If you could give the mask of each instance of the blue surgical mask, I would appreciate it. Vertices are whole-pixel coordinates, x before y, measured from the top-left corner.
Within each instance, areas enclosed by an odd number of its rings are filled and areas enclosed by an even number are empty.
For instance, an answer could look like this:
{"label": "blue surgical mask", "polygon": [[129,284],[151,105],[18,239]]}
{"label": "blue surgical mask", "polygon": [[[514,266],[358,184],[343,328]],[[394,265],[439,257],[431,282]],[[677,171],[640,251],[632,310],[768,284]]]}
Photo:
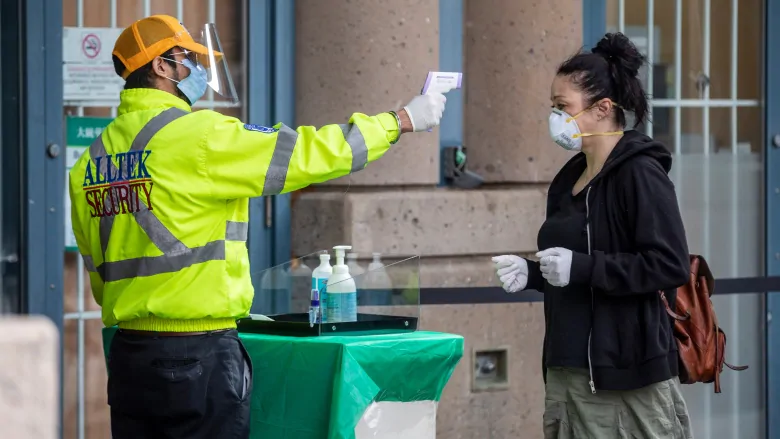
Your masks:
{"label": "blue surgical mask", "polygon": [[179,81],[169,78],[168,79],[176,83],[177,83],[177,88],[186,96],[190,103],[192,105],[204,95],[208,86],[207,81],[207,72],[201,64],[196,64],[187,58],[182,61],[173,61],[185,66],[190,70],[190,74],[185,78]]}

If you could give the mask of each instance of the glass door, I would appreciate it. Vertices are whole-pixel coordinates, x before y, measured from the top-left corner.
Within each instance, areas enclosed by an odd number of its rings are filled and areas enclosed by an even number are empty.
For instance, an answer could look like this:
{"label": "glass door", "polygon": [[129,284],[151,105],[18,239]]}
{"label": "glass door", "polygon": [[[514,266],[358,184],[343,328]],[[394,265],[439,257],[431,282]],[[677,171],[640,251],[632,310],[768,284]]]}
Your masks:
{"label": "glass door", "polygon": [[726,360],[734,364],[749,364],[750,368],[743,372],[724,371],[722,378],[723,394],[714,394],[711,385],[683,386],[696,437],[705,439],[766,438],[765,351],[764,347],[766,316],[764,291],[754,289],[755,279],[765,278],[765,183],[764,88],[762,84],[764,68],[764,0],[607,0],[607,30],[624,32],[648,58],[649,64],[641,74],[651,101],[651,120],[639,129],[666,144],[675,157],[671,177],[675,183],[691,252],[706,257],[718,282],[713,301],[721,326],[728,336]]}
{"label": "glass door", "polygon": [[0,28],[4,29],[0,37],[0,54],[4,63],[0,78],[0,150],[0,310],[0,314],[19,313],[23,310],[21,263],[19,263],[20,247],[22,243],[21,223],[22,216],[20,176],[22,143],[20,98],[21,84],[20,69],[22,61],[22,55],[20,42],[23,30],[19,22],[20,2],[11,1],[3,4],[3,12],[0,16]]}

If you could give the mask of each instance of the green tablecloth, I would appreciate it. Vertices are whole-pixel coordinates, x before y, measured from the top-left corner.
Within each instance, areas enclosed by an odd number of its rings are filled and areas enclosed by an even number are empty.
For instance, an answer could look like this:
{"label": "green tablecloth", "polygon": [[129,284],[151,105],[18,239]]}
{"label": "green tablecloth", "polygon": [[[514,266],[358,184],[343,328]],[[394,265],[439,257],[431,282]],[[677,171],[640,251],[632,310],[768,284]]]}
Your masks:
{"label": "green tablecloth", "polygon": [[[354,429],[367,407],[374,401],[410,401],[438,400],[453,371],[463,354],[463,338],[457,335],[429,332],[356,336],[288,337],[244,333],[240,335],[253,362],[254,382],[251,434],[253,438],[276,439],[354,439]],[[107,350],[116,328],[104,328],[104,345]]]}

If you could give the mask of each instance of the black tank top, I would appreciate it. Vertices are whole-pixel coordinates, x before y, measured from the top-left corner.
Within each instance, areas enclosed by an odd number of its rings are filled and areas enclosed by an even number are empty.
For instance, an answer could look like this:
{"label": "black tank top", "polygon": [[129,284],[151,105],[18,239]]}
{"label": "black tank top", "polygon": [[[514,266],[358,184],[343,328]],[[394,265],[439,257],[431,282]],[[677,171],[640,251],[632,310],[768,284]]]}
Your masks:
{"label": "black tank top", "polygon": [[[588,339],[591,322],[591,292],[587,285],[570,285],[560,288],[544,283],[544,303],[546,330],[543,356],[545,367],[569,367],[588,368]],[[561,197],[561,202],[554,214],[546,219],[539,232],[538,245],[540,250],[556,247],[560,247],[584,254],[588,254],[588,240],[586,228],[586,188],[574,197],[569,190],[568,195]]]}

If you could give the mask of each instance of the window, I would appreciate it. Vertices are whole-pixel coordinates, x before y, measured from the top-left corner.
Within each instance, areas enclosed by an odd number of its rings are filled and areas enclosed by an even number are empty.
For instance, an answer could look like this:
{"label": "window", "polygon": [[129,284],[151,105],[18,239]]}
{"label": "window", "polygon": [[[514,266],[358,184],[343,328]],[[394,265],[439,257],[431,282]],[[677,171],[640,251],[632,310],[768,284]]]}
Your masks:
{"label": "window", "polygon": [[[674,165],[670,176],[675,183],[688,237],[690,251],[705,256],[717,279],[764,276],[764,156],[762,92],[763,48],[763,0],[607,0],[607,26],[609,31],[623,31],[649,59],[650,65],[641,72],[646,90],[652,97],[652,122],[639,128],[667,145],[674,155]],[[711,438],[764,437],[763,320],[764,313],[763,294],[752,294],[717,296],[713,300],[722,325],[729,337],[726,358],[741,364],[750,363],[750,370],[740,373],[726,372],[722,375],[725,397],[714,397],[709,386],[683,386],[697,436]],[[741,344],[736,340],[752,340]]]}

